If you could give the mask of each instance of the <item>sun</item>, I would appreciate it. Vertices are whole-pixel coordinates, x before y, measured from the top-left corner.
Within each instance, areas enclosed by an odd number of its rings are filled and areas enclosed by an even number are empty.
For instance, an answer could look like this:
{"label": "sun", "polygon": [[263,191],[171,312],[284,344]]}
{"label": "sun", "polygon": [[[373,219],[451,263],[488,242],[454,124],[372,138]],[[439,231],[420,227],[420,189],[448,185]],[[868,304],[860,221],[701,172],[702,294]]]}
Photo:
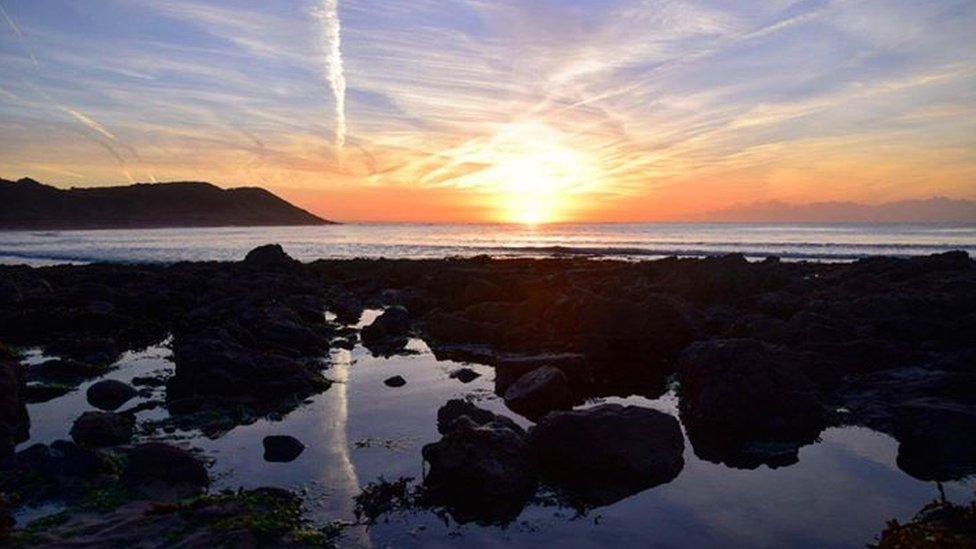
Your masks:
{"label": "sun", "polygon": [[569,136],[543,122],[525,122],[505,125],[490,139],[465,152],[462,163],[482,165],[483,169],[466,174],[455,181],[459,186],[475,188],[489,195],[488,201],[493,205],[498,221],[535,225],[567,220],[576,206],[582,191],[591,187],[598,178],[594,163],[585,153],[569,144]]}

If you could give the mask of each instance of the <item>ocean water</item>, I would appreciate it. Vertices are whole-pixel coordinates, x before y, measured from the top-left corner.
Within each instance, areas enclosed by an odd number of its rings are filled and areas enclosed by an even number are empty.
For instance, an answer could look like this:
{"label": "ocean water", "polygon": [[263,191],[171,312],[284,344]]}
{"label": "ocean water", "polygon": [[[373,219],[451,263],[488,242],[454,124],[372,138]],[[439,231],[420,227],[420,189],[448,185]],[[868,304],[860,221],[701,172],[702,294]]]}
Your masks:
{"label": "ocean water", "polygon": [[256,245],[280,242],[290,254],[302,260],[361,257],[416,258],[486,255],[498,257],[572,255],[637,259],[670,256],[699,256],[740,253],[757,260],[774,254],[786,260],[845,261],[875,255],[904,256],[929,254],[960,249],[976,257],[976,225],[864,224],[560,224],[533,226],[495,224],[349,224],[329,226],[70,231],[0,231],[0,263],[24,263],[38,265],[71,262],[169,262],[185,260],[239,260]]}

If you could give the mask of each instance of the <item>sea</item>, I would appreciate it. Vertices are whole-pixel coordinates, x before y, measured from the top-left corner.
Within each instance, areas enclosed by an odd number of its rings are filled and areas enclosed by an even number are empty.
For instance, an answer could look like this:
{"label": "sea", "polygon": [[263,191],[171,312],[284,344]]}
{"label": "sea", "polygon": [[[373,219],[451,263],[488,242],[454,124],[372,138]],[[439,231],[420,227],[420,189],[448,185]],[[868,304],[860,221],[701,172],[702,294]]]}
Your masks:
{"label": "sea", "polygon": [[695,257],[739,253],[756,260],[774,256],[790,261],[850,261],[869,256],[916,256],[961,249],[976,257],[976,225],[918,224],[629,224],[620,223],[530,225],[506,224],[350,224],[291,227],[182,228],[66,231],[0,231],[0,263],[40,265],[67,263],[116,262],[170,262],[200,260],[240,260],[254,246],[279,242],[291,256],[306,261],[322,258],[429,258],[487,256],[498,257],[533,257],[572,256],[637,260],[673,256]]}

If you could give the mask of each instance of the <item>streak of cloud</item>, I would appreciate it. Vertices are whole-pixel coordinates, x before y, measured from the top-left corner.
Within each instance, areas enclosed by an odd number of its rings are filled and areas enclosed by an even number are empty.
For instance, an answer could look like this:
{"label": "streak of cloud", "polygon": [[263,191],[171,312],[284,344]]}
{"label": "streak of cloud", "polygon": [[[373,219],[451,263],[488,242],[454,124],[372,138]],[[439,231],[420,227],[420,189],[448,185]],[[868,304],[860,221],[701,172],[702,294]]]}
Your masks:
{"label": "streak of cloud", "polygon": [[345,144],[347,129],[345,110],[346,80],[344,73],[343,62],[341,50],[341,24],[338,12],[338,0],[323,0],[322,5],[313,12],[322,26],[322,39],[327,70],[327,78],[330,85],[334,100],[335,130],[335,147],[341,151]]}
{"label": "streak of cloud", "polygon": [[39,68],[39,64],[35,55],[29,44],[27,42],[22,32],[8,13],[2,4],[0,4],[0,12],[13,32],[21,42],[25,48],[35,68]]}

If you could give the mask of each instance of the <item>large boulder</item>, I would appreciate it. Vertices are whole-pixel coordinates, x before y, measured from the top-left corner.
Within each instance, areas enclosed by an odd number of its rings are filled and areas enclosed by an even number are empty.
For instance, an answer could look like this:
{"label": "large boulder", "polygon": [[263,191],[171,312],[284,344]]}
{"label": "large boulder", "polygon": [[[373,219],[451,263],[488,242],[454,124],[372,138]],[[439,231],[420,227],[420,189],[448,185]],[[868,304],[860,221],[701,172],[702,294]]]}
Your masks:
{"label": "large boulder", "polygon": [[679,374],[681,385],[681,413],[696,455],[704,459],[737,467],[752,468],[764,463],[773,466],[795,463],[797,446],[812,443],[826,425],[827,415],[815,386],[803,372],[801,366],[807,359],[805,355],[759,341],[746,339],[715,339],[693,344],[682,354]]}
{"label": "large boulder", "polygon": [[113,411],[117,409],[130,399],[136,396],[137,392],[133,387],[126,383],[116,380],[102,380],[90,386],[86,392],[86,396],[88,403],[97,408],[108,411]]}
{"label": "large boulder", "polygon": [[573,399],[568,379],[561,369],[550,366],[544,366],[525,373],[506,389],[504,396],[505,403],[512,410],[531,419],[538,418],[550,411],[571,408],[573,403]]}
{"label": "large boulder", "polygon": [[130,416],[106,412],[87,411],[83,413],[73,424],[70,433],[75,442],[82,446],[99,447],[118,445],[128,443],[134,432],[135,420]]}
{"label": "large boulder", "polygon": [[652,409],[614,404],[606,404],[587,409],[548,413],[529,433],[529,442],[535,451],[544,475],[559,485],[565,487],[574,499],[586,506],[607,505],[648,488],[672,481],[683,468],[684,439],[677,420],[672,416]]}
{"label": "large boulder", "polygon": [[537,472],[533,452],[520,433],[510,428],[508,424],[495,421],[479,425],[467,416],[462,416],[450,423],[448,432],[438,442],[425,445],[422,450],[423,458],[430,466],[423,483],[433,500],[445,504],[459,523],[473,520],[484,523],[506,523],[516,518],[528,499],[534,494],[537,482]]}
{"label": "large boulder", "polygon": [[206,467],[191,453],[178,447],[163,443],[151,442],[138,445],[128,452],[128,461],[122,477],[133,484],[139,483],[158,482],[171,485],[184,484],[199,487],[203,487],[209,484],[210,480]]}
{"label": "large boulder", "polygon": [[285,252],[280,244],[268,244],[253,249],[247,253],[243,261],[245,266],[261,269],[278,269],[291,267],[300,263],[291,257]]}
{"label": "large boulder", "polygon": [[267,436],[263,439],[264,455],[264,460],[270,462],[280,462],[285,463],[293,461],[304,451],[305,447],[301,442],[292,436],[282,435]]}
{"label": "large boulder", "polygon": [[411,327],[410,316],[407,310],[401,306],[394,306],[388,308],[369,325],[364,327],[361,331],[361,337],[364,345],[376,354],[392,354],[402,349],[407,343]]}

